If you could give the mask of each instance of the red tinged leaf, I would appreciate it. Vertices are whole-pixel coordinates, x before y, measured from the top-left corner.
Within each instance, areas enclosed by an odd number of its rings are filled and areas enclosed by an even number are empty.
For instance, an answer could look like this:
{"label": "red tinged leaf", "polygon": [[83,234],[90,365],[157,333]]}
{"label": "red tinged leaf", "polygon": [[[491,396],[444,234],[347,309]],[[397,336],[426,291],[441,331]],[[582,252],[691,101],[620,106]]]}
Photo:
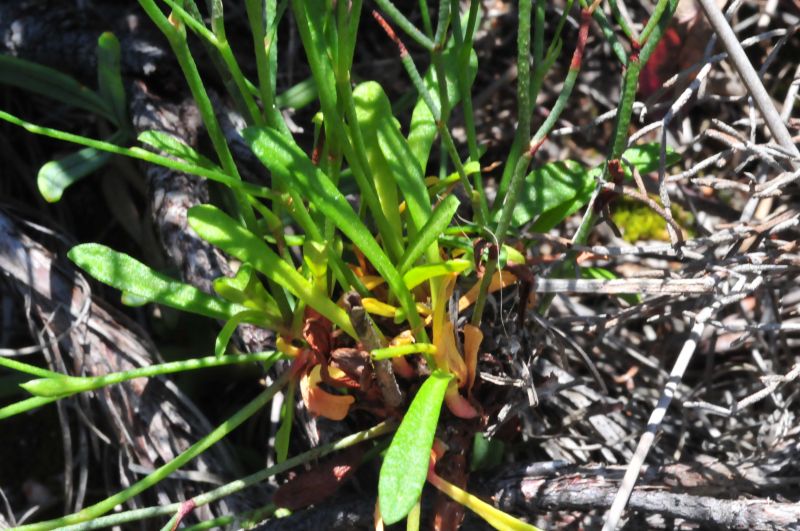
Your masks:
{"label": "red tinged leaf", "polygon": [[484,239],[480,239],[475,242],[473,249],[473,256],[476,268],[476,273],[478,278],[482,278],[485,271],[485,262],[482,260],[484,251],[488,249],[487,261],[497,261],[499,250],[497,245]]}
{"label": "red tinged leaf", "polygon": [[[639,96],[645,99],[656,93],[668,79],[682,70],[698,62],[702,57],[707,42],[711,34],[710,27],[698,5],[696,0],[680,0],[676,12],[658,44],[640,73],[639,86]],[[717,0],[717,5],[723,8],[727,0]],[[694,76],[689,76],[687,83],[692,80]]]}
{"label": "red tinged leaf", "polygon": [[679,53],[682,41],[680,36],[675,28],[669,27],[664,33],[661,40],[651,55],[646,65],[641,71],[639,81],[639,93],[641,98],[646,98],[656,93],[667,79],[676,73],[675,55]]}
{"label": "red tinged leaf", "polygon": [[323,501],[334,494],[359,466],[364,450],[361,446],[355,446],[344,450],[325,462],[319,463],[311,470],[301,473],[288,481],[277,490],[273,498],[273,503],[277,506],[294,511]]}
{"label": "red tinged leaf", "polygon": [[321,364],[330,351],[331,344],[332,322],[311,308],[307,307],[305,311],[305,321],[303,329],[303,337],[318,357]]}

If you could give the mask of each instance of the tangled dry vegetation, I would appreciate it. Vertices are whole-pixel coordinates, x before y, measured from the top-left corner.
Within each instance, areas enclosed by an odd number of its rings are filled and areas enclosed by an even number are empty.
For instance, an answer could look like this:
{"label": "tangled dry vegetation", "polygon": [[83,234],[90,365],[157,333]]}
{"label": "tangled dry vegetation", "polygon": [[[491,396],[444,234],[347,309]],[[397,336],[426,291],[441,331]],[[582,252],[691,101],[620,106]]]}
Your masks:
{"label": "tangled dry vegetation", "polygon": [[[744,83],[717,31],[691,1],[673,27],[675,39],[642,78],[629,144],[657,142],[661,147],[661,167],[628,183],[606,183],[601,194],[610,210],[585,246],[570,243],[580,221],[580,212],[545,235],[525,230],[511,237],[526,254],[535,278],[532,300],[521,300],[516,285],[498,292],[488,303],[476,395],[484,407],[483,432],[502,446],[504,458],[470,475],[470,490],[543,528],[596,529],[620,520],[629,529],[800,529],[800,378],[800,255],[798,251],[800,157],[798,153],[800,68],[800,5],[789,0],[729,2],[724,11],[789,135],[789,145],[768,125],[760,96]],[[109,193],[82,187],[71,200],[33,215],[40,200],[20,181],[35,173],[35,165],[12,151],[22,143],[4,127],[3,211],[0,215],[0,265],[4,303],[4,356],[41,350],[52,365],[68,371],[102,373],[150,363],[159,351],[139,325],[102,301],[83,278],[60,259],[62,230],[42,229],[63,224],[82,240],[98,232],[81,220],[81,201],[102,203],[116,233],[127,225],[130,245],[158,255],[143,214],[150,215],[169,262],[191,283],[208,289],[210,280],[229,271],[224,257],[187,233],[185,211],[208,192],[195,178],[127,164],[129,171],[148,173],[149,189],[131,192],[129,180],[117,179]],[[53,445],[63,447],[63,461],[35,474],[10,466],[0,477],[9,524],[16,522],[30,506],[75,508],[104,488],[132,483],[142,472],[170,459],[212,426],[178,387],[161,380],[158,386],[122,386],[58,406],[58,419],[46,415],[43,426],[61,426]],[[610,47],[593,24],[572,102],[533,163],[572,159],[590,167],[604,159],[620,94],[620,72]],[[480,67],[473,97],[479,131],[488,151],[483,160],[489,184],[503,171],[492,155],[506,152],[514,126],[514,4],[487,1],[476,45]],[[137,129],[163,128],[195,143],[201,125],[188,102],[155,97],[148,87],[167,66],[157,44],[123,59],[136,82],[130,110]],[[336,496],[286,518],[264,522],[258,529],[358,528],[372,526],[374,470],[362,470],[359,481],[342,487]],[[80,55],[66,58],[34,41],[9,39],[15,23],[48,28],[66,23],[7,7],[0,8],[0,28],[6,52],[83,73],[91,70]],[[239,466],[226,447],[216,447],[184,477],[158,485],[155,497],[164,504],[189,498]],[[395,56],[383,33],[374,28],[356,71],[392,87],[393,65],[373,74],[372,67]],[[199,518],[242,512],[276,487],[269,484],[208,506]],[[299,452],[350,432],[300,414],[305,440],[293,442]],[[548,279],[553,263],[572,252],[583,271],[614,273],[570,280]],[[568,56],[547,78],[536,109],[550,109],[568,65]],[[266,414],[256,419],[236,443],[264,449],[270,425]],[[256,328],[244,327],[238,340],[250,350],[261,350],[273,339]],[[441,430],[453,441],[474,429],[452,416],[444,416]],[[642,21],[654,6],[642,1],[621,16]],[[67,25],[76,41],[92,28],[77,20]],[[122,20],[122,8],[97,6],[109,19]],[[180,87],[165,74],[156,85],[166,93]],[[148,42],[129,27],[121,42]],[[29,328],[38,346],[18,348]],[[2,108],[17,104],[18,93],[6,92]],[[299,57],[295,72],[285,72],[287,83],[303,74]],[[20,449],[4,441],[4,461]],[[680,156],[677,164],[666,167],[667,150]],[[52,143],[40,142],[29,151],[53,150]],[[484,525],[467,514],[464,529]],[[547,11],[556,19],[563,2],[555,2]],[[24,427],[7,424],[0,439]],[[27,462],[41,458],[28,451],[16,457]],[[453,117],[453,134],[459,140],[460,117]],[[231,389],[220,389],[226,400],[238,401]],[[302,127],[307,117],[300,112],[292,117]],[[423,506],[423,511],[441,514],[441,507]],[[126,190],[114,205],[115,190]],[[473,441],[462,441],[468,455]],[[149,323],[141,311],[133,318]],[[20,435],[30,441],[43,435]]]}

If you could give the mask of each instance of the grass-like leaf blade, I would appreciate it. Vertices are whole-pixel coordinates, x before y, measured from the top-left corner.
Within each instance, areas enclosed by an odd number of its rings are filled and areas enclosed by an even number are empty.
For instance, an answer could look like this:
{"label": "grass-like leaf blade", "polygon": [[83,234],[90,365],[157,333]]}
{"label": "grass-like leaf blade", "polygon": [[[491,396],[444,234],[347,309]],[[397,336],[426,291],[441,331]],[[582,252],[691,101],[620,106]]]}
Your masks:
{"label": "grass-like leaf blade", "polygon": [[[408,143],[422,169],[426,168],[431,149],[436,135],[437,129],[433,115],[424,100],[420,97],[412,113]],[[462,98],[458,81],[458,75],[459,61],[457,60],[459,51],[455,46],[455,41],[451,40],[447,48],[443,53],[442,61],[444,66],[449,106],[451,110]],[[438,84],[435,70],[432,65],[424,77],[424,83],[436,105],[440,107]],[[473,82],[477,74],[478,67],[477,54],[471,49],[465,75],[469,86]]]}
{"label": "grass-like leaf blade", "polygon": [[7,55],[0,55],[0,83],[15,86],[56,100],[69,105],[103,116],[116,124],[116,116],[110,106],[98,94],[69,76],[51,68]]}
{"label": "grass-like leaf blade", "polygon": [[448,195],[434,210],[432,214],[420,231],[414,237],[409,243],[397,266],[398,271],[402,274],[406,273],[430,246],[442,235],[444,231],[449,225],[460,203],[457,197],[453,195]]}
{"label": "grass-like leaf blade", "polygon": [[380,513],[385,523],[389,525],[396,523],[406,516],[419,498],[427,476],[431,449],[444,397],[452,375],[437,370],[423,383],[411,404],[388,449],[381,468],[378,488]]}
{"label": "grass-like leaf blade", "polygon": [[141,298],[181,310],[223,320],[227,320],[248,308],[211,296],[192,286],[173,279],[154,270],[126,254],[118,252],[100,244],[88,243],[73,247],[67,254],[72,261],[96,279],[113,287]]}
{"label": "grass-like leaf blade", "polygon": [[103,32],[98,39],[97,53],[98,85],[99,94],[108,104],[116,116],[116,122],[120,128],[127,128],[128,124],[125,92],[120,67],[120,45],[118,40],[112,32]]}
{"label": "grass-like leaf blade", "polygon": [[356,87],[353,94],[357,111],[359,123],[363,131],[365,143],[378,151],[376,155],[381,157],[382,167],[400,190],[406,202],[411,219],[416,231],[420,229],[431,214],[431,208],[423,173],[419,165],[410,163],[414,158],[414,154],[399,129],[399,125],[393,115],[390,101],[380,85],[374,82],[363,82]]}
{"label": "grass-like leaf blade", "polygon": [[176,137],[165,132],[153,130],[149,130],[139,134],[137,141],[185,161],[207,169],[220,170],[220,168],[209,159],[199,153],[190,146],[186,144]]}

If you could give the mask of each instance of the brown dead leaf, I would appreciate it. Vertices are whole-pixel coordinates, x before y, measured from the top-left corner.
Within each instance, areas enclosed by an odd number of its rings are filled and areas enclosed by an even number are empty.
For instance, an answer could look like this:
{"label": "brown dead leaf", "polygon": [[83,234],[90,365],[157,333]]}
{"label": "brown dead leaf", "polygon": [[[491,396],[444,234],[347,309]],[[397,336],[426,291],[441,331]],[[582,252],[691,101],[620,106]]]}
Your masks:
{"label": "brown dead leaf", "polygon": [[330,459],[318,464],[310,470],[302,473],[289,480],[277,490],[273,498],[273,503],[277,506],[294,511],[323,501],[334,494],[338,489],[355,471],[359,465],[364,452],[362,446],[354,446],[340,452]]}

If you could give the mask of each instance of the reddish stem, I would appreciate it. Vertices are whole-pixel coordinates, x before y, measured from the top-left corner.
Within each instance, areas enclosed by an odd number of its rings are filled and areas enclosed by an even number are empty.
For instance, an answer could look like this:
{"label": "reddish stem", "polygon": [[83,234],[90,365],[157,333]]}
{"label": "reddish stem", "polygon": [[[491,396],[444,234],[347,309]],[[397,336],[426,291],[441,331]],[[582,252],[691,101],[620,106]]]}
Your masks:
{"label": "reddish stem", "polygon": [[408,51],[400,39],[396,34],[393,29],[389,24],[376,10],[372,10],[372,15],[375,20],[379,23],[388,36],[398,47],[401,58],[402,58],[408,55]]}

